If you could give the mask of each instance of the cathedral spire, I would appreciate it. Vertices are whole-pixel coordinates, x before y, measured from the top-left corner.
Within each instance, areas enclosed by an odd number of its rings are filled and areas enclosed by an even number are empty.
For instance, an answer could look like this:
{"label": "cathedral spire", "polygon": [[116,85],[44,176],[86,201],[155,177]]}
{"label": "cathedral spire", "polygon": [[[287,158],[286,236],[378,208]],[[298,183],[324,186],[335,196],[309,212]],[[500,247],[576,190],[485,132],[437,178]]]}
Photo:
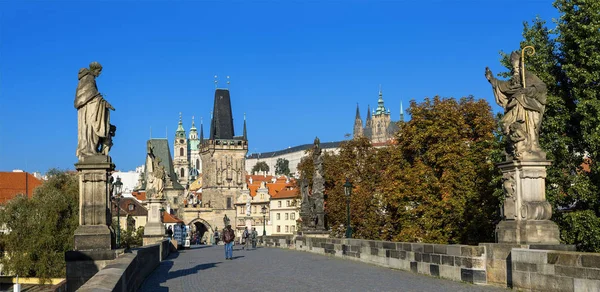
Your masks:
{"label": "cathedral spire", "polygon": [[381,85],[380,84],[379,93],[378,106],[376,110],[376,115],[385,114],[386,112],[384,105],[384,103],[382,95]]}
{"label": "cathedral spire", "polygon": [[247,136],[246,121],[246,113],[244,113],[244,118],[243,133],[243,140],[246,140],[247,142]]}
{"label": "cathedral spire", "polygon": [[361,119],[359,111],[359,106],[357,102],[356,112],[355,119],[355,120],[357,119]]}
{"label": "cathedral spire", "polygon": [[366,121],[370,121],[371,119],[371,114],[370,105],[368,105],[367,114],[367,116]]}

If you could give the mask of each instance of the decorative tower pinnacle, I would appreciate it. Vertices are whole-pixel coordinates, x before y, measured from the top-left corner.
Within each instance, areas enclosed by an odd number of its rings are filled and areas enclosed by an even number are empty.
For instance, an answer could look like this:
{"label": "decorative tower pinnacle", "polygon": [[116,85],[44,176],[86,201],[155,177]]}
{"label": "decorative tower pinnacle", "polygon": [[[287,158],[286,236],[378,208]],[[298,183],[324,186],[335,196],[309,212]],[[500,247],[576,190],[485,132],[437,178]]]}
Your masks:
{"label": "decorative tower pinnacle", "polygon": [[358,102],[357,105],[355,119],[353,133],[354,134],[354,138],[359,138],[357,137],[363,136],[363,125],[362,120],[360,116]]}
{"label": "decorative tower pinnacle", "polygon": [[192,116],[192,125],[190,129],[189,139],[195,139],[193,140],[197,139],[197,128],[195,126],[194,116]]}
{"label": "decorative tower pinnacle", "polygon": [[203,125],[203,118],[201,117],[200,135],[200,143],[201,145],[204,141]]}
{"label": "decorative tower pinnacle", "polygon": [[246,120],[246,113],[244,113],[244,119],[243,134],[243,140],[246,140],[247,142],[247,135]]}

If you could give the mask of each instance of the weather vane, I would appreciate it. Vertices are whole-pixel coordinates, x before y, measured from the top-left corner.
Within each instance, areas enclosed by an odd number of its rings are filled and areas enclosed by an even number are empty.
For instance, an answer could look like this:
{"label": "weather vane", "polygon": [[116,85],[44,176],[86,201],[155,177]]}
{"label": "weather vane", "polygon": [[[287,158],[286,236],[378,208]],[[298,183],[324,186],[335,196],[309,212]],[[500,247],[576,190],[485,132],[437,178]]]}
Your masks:
{"label": "weather vane", "polygon": [[216,89],[218,85],[218,81],[217,77],[218,79],[217,75],[214,75],[214,80],[215,78],[214,83],[215,83],[215,87]]}
{"label": "weather vane", "polygon": [[230,79],[229,81],[230,76],[225,77],[227,78],[227,85],[229,89]]}

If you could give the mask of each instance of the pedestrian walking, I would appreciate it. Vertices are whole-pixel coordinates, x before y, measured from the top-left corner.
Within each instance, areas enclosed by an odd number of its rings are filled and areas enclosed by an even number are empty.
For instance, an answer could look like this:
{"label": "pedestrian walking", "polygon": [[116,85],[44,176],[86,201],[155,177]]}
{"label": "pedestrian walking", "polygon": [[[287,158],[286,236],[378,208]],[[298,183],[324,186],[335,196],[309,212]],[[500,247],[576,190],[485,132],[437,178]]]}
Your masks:
{"label": "pedestrian walking", "polygon": [[251,234],[252,248],[255,249],[256,249],[258,234],[255,227],[254,229],[253,227]]}
{"label": "pedestrian walking", "polygon": [[235,234],[233,230],[231,229],[231,225],[227,225],[225,229],[222,232],[223,242],[224,240],[225,246],[225,256],[226,260],[232,260],[233,244],[233,242],[235,238]]}
{"label": "pedestrian walking", "polygon": [[219,230],[215,230],[214,235],[214,239],[213,243],[214,245],[218,245],[218,243],[220,239],[220,235],[218,231]]}
{"label": "pedestrian walking", "polygon": [[245,227],[245,229],[242,236],[244,241],[243,244],[245,245],[241,248],[244,249],[245,247],[247,251],[249,244],[250,246],[249,235],[248,227]]}

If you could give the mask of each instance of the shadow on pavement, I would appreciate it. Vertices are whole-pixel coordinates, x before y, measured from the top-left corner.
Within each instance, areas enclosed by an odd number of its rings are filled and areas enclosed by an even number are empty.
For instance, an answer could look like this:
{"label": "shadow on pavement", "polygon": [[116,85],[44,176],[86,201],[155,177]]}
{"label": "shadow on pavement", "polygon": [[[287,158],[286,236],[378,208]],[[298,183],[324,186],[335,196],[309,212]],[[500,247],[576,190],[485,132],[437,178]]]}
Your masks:
{"label": "shadow on pavement", "polygon": [[185,276],[197,273],[199,271],[208,269],[216,267],[216,265],[221,263],[223,262],[218,262],[214,263],[210,263],[200,264],[190,268],[174,271],[169,272],[166,278],[167,280]]}
{"label": "shadow on pavement", "polygon": [[245,256],[233,256],[232,260],[233,258],[234,260],[239,258],[243,258]]}

